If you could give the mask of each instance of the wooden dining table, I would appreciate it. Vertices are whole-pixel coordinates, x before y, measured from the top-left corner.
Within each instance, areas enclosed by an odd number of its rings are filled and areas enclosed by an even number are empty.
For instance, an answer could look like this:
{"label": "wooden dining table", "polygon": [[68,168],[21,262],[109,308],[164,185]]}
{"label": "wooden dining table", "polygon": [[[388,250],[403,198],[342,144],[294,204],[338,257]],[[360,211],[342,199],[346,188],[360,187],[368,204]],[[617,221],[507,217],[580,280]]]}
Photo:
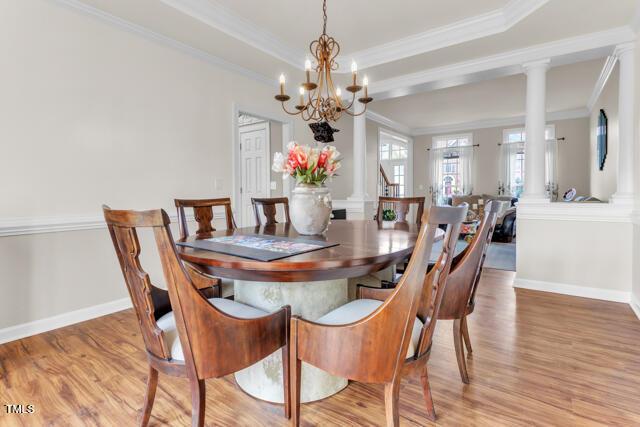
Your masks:
{"label": "wooden dining table", "polygon": [[[261,261],[190,247],[178,246],[178,253],[181,259],[212,276],[234,280],[234,300],[267,311],[274,311],[285,305],[291,306],[292,314],[314,321],[332,310],[347,303],[349,298],[349,281],[387,269],[392,270],[393,266],[402,262],[412,253],[419,229],[415,224],[385,222],[379,225],[376,221],[357,220],[351,221],[333,221],[323,236],[300,236],[289,223],[215,231],[204,235],[192,236],[182,240],[187,242],[206,238],[237,235],[260,235],[319,241],[336,244],[330,247],[268,262]],[[277,351],[257,364],[235,374],[236,381],[245,392],[262,400],[283,403],[281,351]],[[332,375],[304,363],[302,373],[302,385],[301,402],[308,402],[322,399],[336,393],[347,386],[347,380]],[[439,230],[436,237],[440,240],[445,233]]]}

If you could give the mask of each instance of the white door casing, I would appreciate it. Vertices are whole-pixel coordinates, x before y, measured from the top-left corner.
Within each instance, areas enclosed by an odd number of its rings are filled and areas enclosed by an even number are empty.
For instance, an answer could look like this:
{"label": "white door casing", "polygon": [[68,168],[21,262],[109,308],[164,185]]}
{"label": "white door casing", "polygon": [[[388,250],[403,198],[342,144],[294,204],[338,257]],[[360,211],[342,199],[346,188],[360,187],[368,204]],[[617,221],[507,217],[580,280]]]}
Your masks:
{"label": "white door casing", "polygon": [[270,132],[270,128],[268,120],[263,122],[239,127],[240,157],[240,171],[241,181],[240,185],[241,203],[241,226],[250,226],[255,225],[255,218],[251,202],[251,198],[266,197],[270,197],[270,140],[269,136]]}

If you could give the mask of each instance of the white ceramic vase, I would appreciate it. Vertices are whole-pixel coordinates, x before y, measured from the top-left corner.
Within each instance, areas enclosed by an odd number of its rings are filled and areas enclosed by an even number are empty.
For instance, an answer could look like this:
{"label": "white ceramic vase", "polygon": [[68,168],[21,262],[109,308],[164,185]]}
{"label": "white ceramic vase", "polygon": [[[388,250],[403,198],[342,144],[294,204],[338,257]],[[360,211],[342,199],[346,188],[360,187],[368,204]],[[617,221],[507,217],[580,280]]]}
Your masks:
{"label": "white ceramic vase", "polygon": [[319,186],[306,184],[298,184],[292,192],[292,198],[290,204],[290,218],[293,225],[297,232],[302,235],[317,235],[322,234],[327,230],[330,220],[332,205],[331,196],[328,188],[323,185]]}

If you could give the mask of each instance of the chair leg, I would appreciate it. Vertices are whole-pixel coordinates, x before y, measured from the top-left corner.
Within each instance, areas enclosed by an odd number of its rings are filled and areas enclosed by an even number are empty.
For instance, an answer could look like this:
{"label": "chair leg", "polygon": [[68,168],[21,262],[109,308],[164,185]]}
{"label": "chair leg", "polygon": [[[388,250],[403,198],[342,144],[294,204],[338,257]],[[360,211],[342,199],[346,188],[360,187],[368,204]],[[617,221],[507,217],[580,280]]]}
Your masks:
{"label": "chair leg", "polygon": [[301,360],[298,359],[296,342],[295,341],[289,344],[290,348],[290,358],[289,362],[293,365],[290,366],[290,401],[291,425],[297,427],[300,425],[300,405],[301,383]]}
{"label": "chair leg", "polygon": [[385,405],[386,421],[387,427],[399,427],[399,399],[400,383],[400,379],[395,379],[392,383],[385,384]]}
{"label": "chair leg", "polygon": [[150,366],[147,381],[147,385],[144,404],[141,415],[140,420],[140,427],[146,427],[149,422],[157,388],[158,378],[158,371],[154,368]]}
{"label": "chair leg", "polygon": [[460,373],[461,378],[464,384],[468,384],[469,380],[467,372],[463,344],[462,332],[461,319],[455,319],[453,325],[453,334],[456,357]]}
{"label": "chair leg", "polygon": [[467,322],[467,318],[466,316],[462,318],[461,326],[462,328],[462,333],[464,340],[465,346],[467,350],[468,353],[471,354],[473,350],[471,345],[468,328]]}
{"label": "chair leg", "polygon": [[283,371],[284,398],[284,412],[287,419],[291,419],[290,393],[291,395],[290,379],[291,381],[290,370],[290,351],[288,343],[282,349]]}
{"label": "chair leg", "polygon": [[205,382],[205,381],[201,379],[190,379],[190,385],[192,397],[192,427],[204,427],[206,393]]}
{"label": "chair leg", "polygon": [[421,376],[421,380],[427,413],[427,417],[432,421],[436,422],[436,415],[432,398],[429,380],[428,375],[428,370],[426,366]]}

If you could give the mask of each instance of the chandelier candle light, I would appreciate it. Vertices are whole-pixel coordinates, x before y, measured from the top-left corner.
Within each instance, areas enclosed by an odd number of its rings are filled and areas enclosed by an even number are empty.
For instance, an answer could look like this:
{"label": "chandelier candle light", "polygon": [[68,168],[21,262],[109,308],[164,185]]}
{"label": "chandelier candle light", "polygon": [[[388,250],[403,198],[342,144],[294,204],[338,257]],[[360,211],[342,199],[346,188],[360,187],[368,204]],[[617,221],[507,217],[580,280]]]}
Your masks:
{"label": "chandelier candle light", "polygon": [[[315,82],[311,80],[312,61],[307,58],[305,62],[306,81],[300,85],[299,92],[300,96],[298,105],[294,106],[297,111],[288,111],[284,103],[291,98],[285,92],[285,76],[280,74],[280,93],[274,98],[281,103],[284,111],[291,115],[299,115],[306,121],[323,122],[338,121],[343,111],[352,116],[357,116],[365,113],[368,103],[374,100],[368,94],[368,78],[364,76],[361,86],[357,82],[357,66],[354,60],[351,65],[352,83],[344,89],[352,94],[351,99],[348,103],[343,102],[341,87],[336,87],[333,82],[331,72],[337,70],[339,66],[335,60],[341,48],[336,40],[326,34],[327,15],[326,10],[326,0],[323,0],[323,31],[320,37],[310,44],[310,51],[315,59],[315,70],[316,75]],[[356,113],[355,108],[356,94],[364,88],[364,96],[357,99],[363,106],[362,111]]]}

